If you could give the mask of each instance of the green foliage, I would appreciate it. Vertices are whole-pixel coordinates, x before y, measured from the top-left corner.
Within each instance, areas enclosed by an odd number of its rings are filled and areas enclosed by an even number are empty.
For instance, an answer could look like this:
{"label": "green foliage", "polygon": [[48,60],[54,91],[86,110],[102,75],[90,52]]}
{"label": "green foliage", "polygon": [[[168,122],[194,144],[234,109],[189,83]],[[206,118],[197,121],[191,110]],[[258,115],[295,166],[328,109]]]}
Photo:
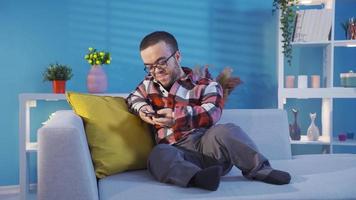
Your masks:
{"label": "green foliage", "polygon": [[280,20],[283,40],[282,41],[283,53],[289,65],[291,65],[292,55],[292,47],[291,43],[293,35],[294,27],[294,23],[296,15],[298,0],[274,0],[273,3],[273,12],[277,11],[275,10],[280,10],[281,14]]}
{"label": "green foliage", "polygon": [[87,49],[89,50],[88,54],[86,54],[84,58],[86,59],[89,64],[94,65],[110,64],[111,62],[111,57],[110,53],[102,51],[97,51],[97,49],[90,47]]}
{"label": "green foliage", "polygon": [[69,66],[61,64],[55,63],[57,64],[51,64],[47,67],[43,73],[43,80],[46,81],[60,80],[64,80],[66,81],[71,79],[73,75],[72,73],[72,69]]}

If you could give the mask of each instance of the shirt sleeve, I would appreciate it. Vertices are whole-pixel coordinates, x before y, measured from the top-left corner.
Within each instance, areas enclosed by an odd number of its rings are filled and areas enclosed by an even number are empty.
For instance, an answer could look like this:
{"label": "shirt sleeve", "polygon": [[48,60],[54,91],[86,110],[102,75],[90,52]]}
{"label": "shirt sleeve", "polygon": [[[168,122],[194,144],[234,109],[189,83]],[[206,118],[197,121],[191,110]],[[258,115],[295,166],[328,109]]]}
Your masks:
{"label": "shirt sleeve", "polygon": [[141,82],[134,91],[130,93],[126,100],[130,111],[136,114],[138,114],[140,108],[145,105],[148,105],[147,101],[147,90],[149,82],[148,80],[145,80]]}
{"label": "shirt sleeve", "polygon": [[202,101],[199,106],[179,105],[174,106],[174,114],[175,124],[173,128],[175,130],[184,131],[188,131],[197,128],[208,128],[215,124],[220,119],[222,112],[223,105],[222,90],[221,86],[216,82],[210,82],[206,87],[202,93]]}

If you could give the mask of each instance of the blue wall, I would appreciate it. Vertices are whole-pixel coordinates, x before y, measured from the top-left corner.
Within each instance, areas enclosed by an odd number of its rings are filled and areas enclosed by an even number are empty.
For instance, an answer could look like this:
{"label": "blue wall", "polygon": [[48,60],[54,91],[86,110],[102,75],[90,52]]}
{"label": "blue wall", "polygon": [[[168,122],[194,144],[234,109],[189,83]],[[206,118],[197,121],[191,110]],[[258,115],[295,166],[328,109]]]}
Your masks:
{"label": "blue wall", "polygon": [[[235,75],[239,75],[245,83],[233,92],[226,106],[230,108],[277,108],[276,47],[276,17],[271,15],[272,1],[226,0],[217,1],[211,0],[192,1],[188,0],[176,1],[153,0],[149,1],[139,0],[105,0],[101,1],[87,0],[72,0],[54,1],[36,0],[32,1],[2,0],[0,6],[0,59],[2,67],[0,82],[3,89],[0,101],[1,108],[0,123],[0,185],[18,185],[18,94],[23,93],[38,93],[51,92],[51,85],[47,82],[42,82],[42,73],[47,65],[56,61],[69,65],[73,68],[74,76],[67,84],[67,90],[86,92],[86,77],[89,67],[83,58],[89,46],[110,51],[113,57],[112,64],[105,67],[109,80],[109,93],[131,92],[144,75],[142,63],[139,56],[138,45],[143,36],[155,30],[165,30],[174,34],[178,40],[183,57],[183,65],[192,66],[210,64],[213,76],[225,66],[233,67]],[[31,132],[34,136],[41,122],[47,118],[48,114],[60,108],[67,108],[65,103],[48,104],[39,102],[31,116],[33,120]],[[35,156],[32,155],[31,181],[35,181]]]}
{"label": "blue wall", "polygon": [[[112,0],[98,1],[76,0],[52,1],[38,0],[32,1],[2,0],[0,8],[0,54],[2,69],[0,82],[2,89],[0,124],[0,185],[13,185],[18,184],[18,97],[19,93],[39,92],[51,92],[51,86],[49,82],[42,82],[42,72],[49,63],[58,62],[68,64],[73,68],[74,76],[67,84],[68,90],[86,92],[86,77],[89,67],[83,58],[89,46],[111,51],[113,59],[111,65],[105,66],[109,79],[109,87],[108,92],[131,92],[144,75],[142,63],[139,56],[138,45],[143,36],[150,32],[157,30],[165,30],[174,34],[179,42],[183,57],[183,65],[192,66],[209,64],[214,75],[225,66],[232,66],[235,74],[241,77],[245,83],[234,92],[226,107],[253,108],[261,108],[276,107],[277,93],[275,60],[276,22],[271,14],[272,1],[258,1],[252,2],[245,0],[209,1],[175,1],[153,0],[149,1],[139,0],[126,0],[116,1]],[[31,132],[34,136],[36,130],[47,117],[48,113],[58,108],[52,104],[39,103],[31,116],[33,120]],[[31,169],[31,179],[35,179],[35,170]],[[32,159],[32,165],[35,165],[35,159]]]}

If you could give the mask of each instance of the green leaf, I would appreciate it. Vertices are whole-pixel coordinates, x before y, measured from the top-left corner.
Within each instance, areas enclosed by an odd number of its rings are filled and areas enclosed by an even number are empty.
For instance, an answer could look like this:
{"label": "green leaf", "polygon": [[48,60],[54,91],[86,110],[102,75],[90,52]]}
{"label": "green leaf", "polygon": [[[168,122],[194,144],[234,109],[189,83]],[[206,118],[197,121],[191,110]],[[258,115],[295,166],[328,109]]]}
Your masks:
{"label": "green leaf", "polygon": [[49,65],[45,70],[43,73],[43,81],[63,80],[69,80],[73,77],[72,70],[68,65],[66,65],[55,63],[57,64],[49,64]]}

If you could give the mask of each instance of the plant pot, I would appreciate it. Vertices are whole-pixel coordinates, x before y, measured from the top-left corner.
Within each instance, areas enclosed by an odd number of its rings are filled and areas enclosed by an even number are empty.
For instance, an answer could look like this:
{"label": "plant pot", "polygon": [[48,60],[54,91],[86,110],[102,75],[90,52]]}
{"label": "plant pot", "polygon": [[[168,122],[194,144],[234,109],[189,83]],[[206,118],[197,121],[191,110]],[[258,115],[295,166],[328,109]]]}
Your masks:
{"label": "plant pot", "polygon": [[66,83],[66,81],[64,80],[54,80],[53,82],[52,80],[53,93],[65,93]]}
{"label": "plant pot", "polygon": [[88,92],[91,93],[102,93],[106,92],[107,88],[107,77],[105,72],[102,67],[103,66],[97,65],[93,65],[90,70],[87,77],[87,84]]}

